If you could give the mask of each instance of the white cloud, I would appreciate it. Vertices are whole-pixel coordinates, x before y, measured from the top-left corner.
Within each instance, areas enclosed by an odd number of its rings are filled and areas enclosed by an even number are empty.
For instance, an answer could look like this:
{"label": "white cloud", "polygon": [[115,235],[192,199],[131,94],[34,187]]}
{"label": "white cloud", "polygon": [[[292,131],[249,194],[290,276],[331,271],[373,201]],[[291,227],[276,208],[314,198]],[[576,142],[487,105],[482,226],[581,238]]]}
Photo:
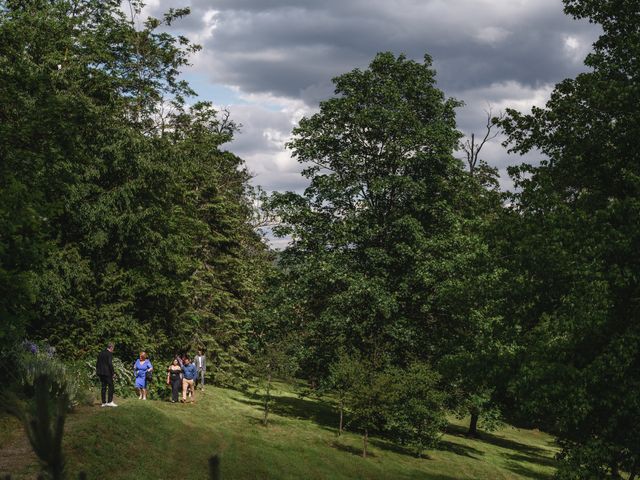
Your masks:
{"label": "white cloud", "polygon": [[567,35],[564,39],[564,46],[563,44],[565,55],[571,60],[573,64],[582,64],[582,61],[589,52],[592,46],[593,38],[577,35]]}
{"label": "white cloud", "polygon": [[580,44],[577,38],[573,36],[567,36],[565,39],[565,48],[570,51],[574,52],[579,49]]}
{"label": "white cloud", "polygon": [[510,31],[500,27],[490,26],[483,28],[479,29],[475,36],[476,39],[482,43],[485,43],[494,46],[502,42],[511,35]]}

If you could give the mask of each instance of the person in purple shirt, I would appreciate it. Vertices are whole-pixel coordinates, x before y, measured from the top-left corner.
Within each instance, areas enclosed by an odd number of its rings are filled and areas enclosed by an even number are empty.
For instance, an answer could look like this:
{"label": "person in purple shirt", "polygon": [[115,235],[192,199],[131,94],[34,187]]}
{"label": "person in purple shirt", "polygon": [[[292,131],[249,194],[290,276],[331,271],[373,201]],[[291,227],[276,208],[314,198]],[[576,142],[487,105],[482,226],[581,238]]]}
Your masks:
{"label": "person in purple shirt", "polygon": [[186,357],[184,360],[184,365],[182,369],[183,375],[183,380],[182,384],[183,388],[182,403],[186,402],[187,396],[187,389],[191,388],[191,402],[195,402],[195,380],[197,376],[197,370],[195,365],[191,363],[190,358]]}

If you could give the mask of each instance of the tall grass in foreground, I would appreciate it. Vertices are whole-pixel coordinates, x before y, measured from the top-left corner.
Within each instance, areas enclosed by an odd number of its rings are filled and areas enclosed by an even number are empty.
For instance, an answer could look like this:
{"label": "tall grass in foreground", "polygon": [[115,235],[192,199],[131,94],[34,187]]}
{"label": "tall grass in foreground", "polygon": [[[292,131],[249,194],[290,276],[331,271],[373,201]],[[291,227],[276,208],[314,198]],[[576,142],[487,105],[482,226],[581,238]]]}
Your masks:
{"label": "tall grass in foreground", "polygon": [[0,394],[0,404],[4,410],[18,419],[24,427],[29,442],[41,465],[40,479],[64,480],[65,461],[62,449],[62,441],[66,416],[72,405],[71,399],[74,395],[72,383],[68,382],[64,366],[47,358],[34,356],[25,358],[15,386],[17,391],[8,390]]}

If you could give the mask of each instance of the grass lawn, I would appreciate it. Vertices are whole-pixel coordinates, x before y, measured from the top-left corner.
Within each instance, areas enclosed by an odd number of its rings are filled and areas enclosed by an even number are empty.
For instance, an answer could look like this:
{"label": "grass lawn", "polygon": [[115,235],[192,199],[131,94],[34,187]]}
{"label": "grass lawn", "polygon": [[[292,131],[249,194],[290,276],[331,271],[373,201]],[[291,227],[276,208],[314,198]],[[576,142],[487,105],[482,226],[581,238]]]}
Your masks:
{"label": "grass lawn", "polygon": [[[221,453],[223,478],[231,480],[253,479],[419,479],[423,480],[486,479],[550,479],[554,469],[552,437],[540,432],[507,428],[475,440],[464,438],[464,425],[453,421],[439,448],[428,452],[428,458],[419,459],[395,445],[373,438],[370,443],[370,458],[361,458],[361,437],[349,432],[338,439],[336,435],[336,414],[326,405],[315,400],[301,399],[286,390],[278,391],[271,423],[267,428],[260,425],[261,413],[259,403],[249,396],[233,390],[208,387],[195,404],[173,404],[163,401],[119,400],[119,408],[83,407],[68,417],[65,445],[69,469],[72,473],[85,470],[90,478],[128,479],[138,477],[148,479],[207,479],[207,459],[214,453]],[[17,424],[13,419],[0,418],[0,475],[12,471],[15,479],[35,478],[35,461]]]}

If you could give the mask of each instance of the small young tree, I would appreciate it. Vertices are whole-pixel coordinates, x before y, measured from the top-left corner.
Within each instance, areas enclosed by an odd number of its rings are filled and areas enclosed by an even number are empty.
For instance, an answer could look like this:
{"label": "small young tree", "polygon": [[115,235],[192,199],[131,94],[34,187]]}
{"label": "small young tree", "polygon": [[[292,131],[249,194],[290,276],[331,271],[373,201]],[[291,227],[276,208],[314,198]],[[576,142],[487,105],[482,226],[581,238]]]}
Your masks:
{"label": "small young tree", "polygon": [[[438,369],[446,380],[449,388],[448,406],[460,419],[469,417],[469,425],[466,435],[471,438],[479,438],[479,426],[486,431],[493,431],[502,424],[500,406],[496,399],[495,387],[500,385],[500,375],[504,376],[505,366],[505,361],[495,347],[498,343],[491,344],[492,340],[490,336],[485,335],[472,341],[484,340],[485,347],[472,350],[454,352],[443,357],[438,364]],[[466,345],[472,344],[468,341]]]}
{"label": "small young tree", "polygon": [[344,412],[349,396],[350,391],[353,387],[358,376],[359,364],[353,360],[355,359],[341,350],[336,361],[329,366],[329,375],[326,383],[329,390],[334,394],[339,413],[339,422],[338,437],[342,434],[344,423]]}
{"label": "small young tree", "polygon": [[350,383],[345,396],[345,405],[351,413],[353,423],[362,432],[363,444],[362,457],[367,458],[369,433],[373,431],[382,431],[386,425],[387,412],[391,404],[391,394],[393,383],[393,376],[386,370],[380,369],[373,362],[352,358],[352,367],[346,367],[346,359],[344,364],[345,368],[351,368],[353,373]]}
{"label": "small young tree", "polygon": [[260,351],[253,356],[252,363],[254,379],[257,386],[257,392],[261,396],[263,409],[263,425],[268,426],[268,418],[273,400],[272,395],[275,378],[286,380],[291,378],[295,374],[297,367],[297,363],[294,355],[292,355],[286,341],[280,341],[266,346]]}
{"label": "small young tree", "polygon": [[405,369],[396,368],[389,370],[387,374],[391,382],[388,395],[390,401],[387,415],[385,428],[395,440],[414,449],[419,458],[425,449],[434,446],[442,435],[447,423],[445,412],[445,393],[437,387],[441,376],[427,364],[415,362]]}

